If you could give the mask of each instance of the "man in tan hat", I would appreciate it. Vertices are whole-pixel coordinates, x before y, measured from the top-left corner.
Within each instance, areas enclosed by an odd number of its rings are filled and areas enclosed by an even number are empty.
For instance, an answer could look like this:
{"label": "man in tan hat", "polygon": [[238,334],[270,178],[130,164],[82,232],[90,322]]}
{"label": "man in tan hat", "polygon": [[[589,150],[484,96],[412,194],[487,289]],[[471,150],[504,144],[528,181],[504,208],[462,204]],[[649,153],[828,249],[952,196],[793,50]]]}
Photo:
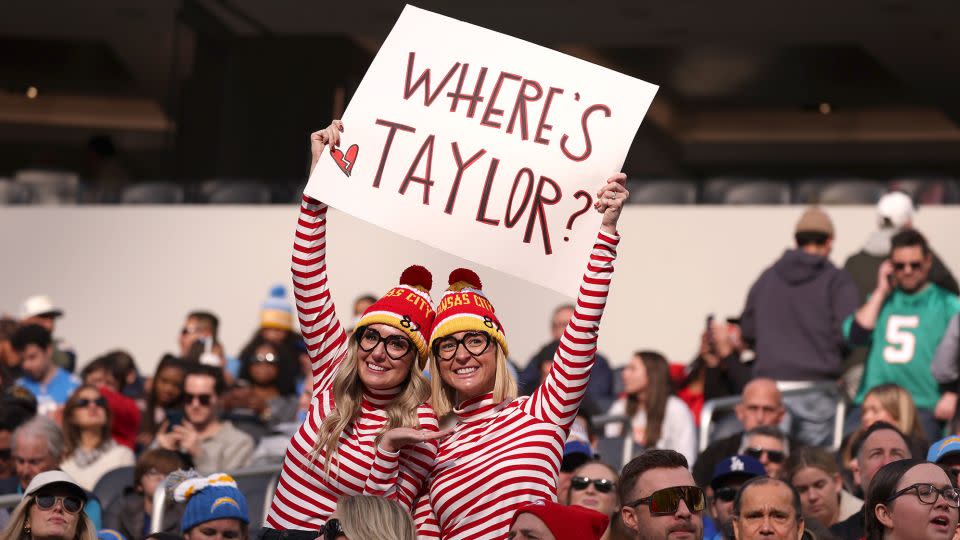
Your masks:
{"label": "man in tan hat", "polygon": [[[752,376],[776,379],[782,389],[794,388],[825,381],[838,381],[843,373],[844,342],[841,323],[860,306],[857,287],[850,275],[834,266],[829,259],[835,233],[830,217],[818,207],[806,209],[795,227],[796,249],[787,250],[772,266],[765,270],[750,289],[741,320],[743,338],[752,343],[756,356]],[[833,419],[837,395],[809,395],[783,399],[794,420],[793,435],[804,443],[818,445],[829,443],[833,430]]]}
{"label": "man in tan hat", "polygon": [[[51,335],[55,334],[56,319],[64,315],[63,310],[55,305],[48,295],[35,295],[26,299],[20,309],[20,325],[35,324],[41,326],[49,331]],[[61,339],[54,337],[53,363],[69,372],[74,372],[76,360],[76,354],[72,347]]]}

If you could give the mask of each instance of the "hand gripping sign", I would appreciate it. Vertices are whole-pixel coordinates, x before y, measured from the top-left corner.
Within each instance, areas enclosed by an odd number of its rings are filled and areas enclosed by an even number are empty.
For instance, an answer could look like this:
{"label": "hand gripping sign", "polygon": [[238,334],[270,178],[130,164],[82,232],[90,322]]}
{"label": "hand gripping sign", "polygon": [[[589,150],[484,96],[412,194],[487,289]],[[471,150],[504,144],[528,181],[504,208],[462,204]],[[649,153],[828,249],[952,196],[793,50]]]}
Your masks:
{"label": "hand gripping sign", "polygon": [[343,115],[345,129],[340,144],[320,160],[306,188],[307,194],[361,219],[451,253],[569,295],[576,295],[584,264],[598,232],[600,215],[591,209],[596,192],[610,175],[620,171],[634,135],[657,90],[656,86],[540,46],[407,5],[374,60]]}

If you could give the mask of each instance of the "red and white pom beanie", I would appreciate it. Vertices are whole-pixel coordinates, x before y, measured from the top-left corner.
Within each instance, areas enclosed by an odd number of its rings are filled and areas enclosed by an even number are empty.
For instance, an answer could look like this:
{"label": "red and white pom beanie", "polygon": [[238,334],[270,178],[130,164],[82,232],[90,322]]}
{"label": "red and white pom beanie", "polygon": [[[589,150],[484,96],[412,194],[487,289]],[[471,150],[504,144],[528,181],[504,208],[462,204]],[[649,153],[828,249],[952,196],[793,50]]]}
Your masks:
{"label": "red and white pom beanie", "polygon": [[451,272],[448,279],[449,287],[440,299],[430,341],[431,345],[439,339],[461,331],[479,331],[487,333],[498,342],[505,356],[509,353],[503,328],[496,315],[494,308],[482,291],[482,284],[476,273],[468,269],[460,268]]}
{"label": "red and white pom beanie", "polygon": [[432,286],[432,275],[424,266],[413,265],[404,270],[400,277],[399,285],[391,290],[365,310],[357,324],[357,328],[374,324],[385,324],[403,331],[413,342],[419,353],[418,363],[422,370],[425,365],[428,352],[428,341],[436,313],[429,292]]}

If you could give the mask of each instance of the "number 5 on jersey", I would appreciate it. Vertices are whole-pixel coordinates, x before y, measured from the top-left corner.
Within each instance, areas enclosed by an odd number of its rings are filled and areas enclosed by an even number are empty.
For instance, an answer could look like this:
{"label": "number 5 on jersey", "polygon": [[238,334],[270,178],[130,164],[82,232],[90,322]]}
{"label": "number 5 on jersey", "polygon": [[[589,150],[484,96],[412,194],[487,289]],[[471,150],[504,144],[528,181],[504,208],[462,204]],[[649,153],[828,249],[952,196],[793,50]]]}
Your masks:
{"label": "number 5 on jersey", "polygon": [[915,315],[906,316],[896,315],[889,315],[885,335],[886,346],[883,350],[883,356],[885,361],[892,364],[900,364],[909,363],[913,358],[916,348],[916,337],[911,330],[919,327],[919,317]]}

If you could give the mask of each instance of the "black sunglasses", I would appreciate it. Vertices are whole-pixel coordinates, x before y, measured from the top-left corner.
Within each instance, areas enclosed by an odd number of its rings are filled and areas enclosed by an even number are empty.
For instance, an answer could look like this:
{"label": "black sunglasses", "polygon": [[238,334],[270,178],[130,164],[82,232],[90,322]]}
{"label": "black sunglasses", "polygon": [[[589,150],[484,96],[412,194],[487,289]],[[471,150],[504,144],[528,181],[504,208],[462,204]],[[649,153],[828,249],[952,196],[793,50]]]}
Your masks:
{"label": "black sunglasses", "polygon": [[893,267],[895,271],[903,271],[908,265],[913,271],[919,270],[922,266],[922,262],[918,262],[914,261],[915,262],[902,263],[904,262],[894,262]]}
{"label": "black sunglasses", "polygon": [[772,463],[780,463],[784,461],[786,457],[785,452],[780,450],[771,450],[758,447],[746,448],[743,453],[755,459],[760,460],[762,455],[766,453],[769,461]]}
{"label": "black sunglasses", "polygon": [[719,488],[714,491],[714,498],[724,502],[732,502],[735,498],[738,491],[738,488],[730,486]]}
{"label": "black sunglasses", "polygon": [[202,406],[209,406],[211,402],[212,398],[212,394],[193,394],[185,392],[183,395],[184,403],[189,404],[193,403],[194,400],[198,400]]}
{"label": "black sunglasses", "polygon": [[9,447],[4,449],[0,449],[0,460],[11,460],[12,458],[12,451]]}
{"label": "black sunglasses", "polygon": [[83,398],[77,400],[76,403],[77,408],[83,408],[89,406],[90,404],[94,404],[102,408],[106,408],[107,403],[104,397],[99,397],[93,400],[89,399]]}
{"label": "black sunglasses", "polygon": [[59,500],[63,508],[67,513],[74,514],[78,513],[83,507],[83,502],[81,498],[74,496],[65,496],[39,495],[34,497],[37,507],[43,510],[51,510]]}
{"label": "black sunglasses", "polygon": [[346,535],[339,520],[335,518],[334,519],[330,519],[320,528],[319,533],[322,536],[323,540],[335,540],[341,536],[346,536]]}
{"label": "black sunglasses", "polygon": [[678,510],[680,501],[684,502],[690,512],[702,512],[705,507],[705,499],[703,490],[696,486],[673,486],[653,492],[651,496],[630,502],[623,506],[634,507],[640,505],[649,505],[651,514],[656,515],[662,515],[673,514]]}
{"label": "black sunglasses", "polygon": [[605,479],[593,479],[582,476],[571,478],[571,489],[578,491],[586,489],[591,483],[598,492],[603,493],[609,493],[615,488],[615,482]]}

